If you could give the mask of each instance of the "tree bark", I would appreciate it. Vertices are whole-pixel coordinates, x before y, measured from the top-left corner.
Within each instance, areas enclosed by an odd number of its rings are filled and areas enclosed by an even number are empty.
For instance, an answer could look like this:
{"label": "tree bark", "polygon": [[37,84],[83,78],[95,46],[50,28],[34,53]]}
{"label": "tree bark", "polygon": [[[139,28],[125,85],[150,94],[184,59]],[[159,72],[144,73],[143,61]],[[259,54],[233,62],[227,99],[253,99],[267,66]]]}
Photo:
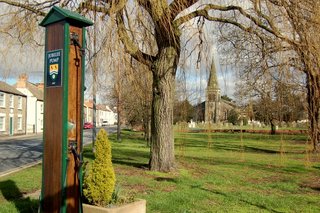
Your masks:
{"label": "tree bark", "polygon": [[173,98],[175,87],[175,75],[179,53],[172,47],[167,47],[160,50],[157,59],[153,64],[152,68],[153,76],[153,98],[152,103],[151,126],[151,135],[150,160],[149,165],[151,170],[166,172],[173,170],[175,163],[174,149],[173,128]]}
{"label": "tree bark", "polygon": [[276,125],[275,125],[273,120],[270,120],[271,128],[271,135],[275,135],[276,133]]}
{"label": "tree bark", "polygon": [[121,140],[121,111],[120,96],[120,92],[118,93],[117,108],[117,141],[120,142]]}
{"label": "tree bark", "polygon": [[320,76],[317,74],[310,72],[306,72],[307,76],[307,93],[308,109],[309,125],[310,123],[309,130],[309,134],[312,146],[313,146],[313,151],[316,152],[320,150],[319,145],[320,138],[319,123],[319,118],[320,98]]}

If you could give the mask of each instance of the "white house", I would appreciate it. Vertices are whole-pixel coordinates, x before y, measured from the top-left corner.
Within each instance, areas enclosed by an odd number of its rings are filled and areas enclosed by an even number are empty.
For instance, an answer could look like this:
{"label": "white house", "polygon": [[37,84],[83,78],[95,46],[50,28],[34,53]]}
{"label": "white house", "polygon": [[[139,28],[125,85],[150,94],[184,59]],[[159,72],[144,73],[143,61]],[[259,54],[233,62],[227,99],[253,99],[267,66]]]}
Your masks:
{"label": "white house", "polygon": [[26,114],[27,110],[26,103],[26,96],[12,86],[0,81],[0,136],[17,135],[26,134]]}
{"label": "white house", "polygon": [[84,122],[92,122],[93,114],[93,102],[91,100],[87,100],[85,101],[84,102],[83,116]]}
{"label": "white house", "polygon": [[101,126],[102,124],[103,123],[109,125],[114,125],[117,121],[117,114],[112,111],[109,106],[105,105],[98,105],[97,108],[97,124],[98,122]]}
{"label": "white house", "polygon": [[[96,107],[96,126],[98,127],[103,125],[101,124],[114,125],[117,121],[117,113],[113,112],[108,105],[98,104]],[[84,101],[84,107],[83,114],[84,112],[83,118],[84,116],[84,122],[92,122],[93,114],[93,101],[91,100],[88,100]]]}
{"label": "white house", "polygon": [[43,130],[43,112],[44,108],[43,97],[43,84],[36,85],[32,83],[28,82],[28,78],[27,74],[21,74],[19,77],[17,84],[15,86],[20,92],[27,96],[27,133],[41,133]]}

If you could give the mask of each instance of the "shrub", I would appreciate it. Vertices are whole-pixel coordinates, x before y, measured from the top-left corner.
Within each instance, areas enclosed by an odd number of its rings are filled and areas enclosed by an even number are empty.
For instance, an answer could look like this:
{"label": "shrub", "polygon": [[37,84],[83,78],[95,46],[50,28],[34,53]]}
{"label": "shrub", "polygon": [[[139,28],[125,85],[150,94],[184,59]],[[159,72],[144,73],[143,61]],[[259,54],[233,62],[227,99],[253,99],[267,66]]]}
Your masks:
{"label": "shrub", "polygon": [[248,120],[245,116],[243,119],[243,125],[246,126],[248,125]]}
{"label": "shrub", "polygon": [[84,178],[83,193],[88,202],[94,205],[100,206],[104,206],[108,205],[112,197],[112,194],[114,190],[115,184],[115,175],[111,159],[111,145],[107,137],[107,133],[104,129],[100,129],[100,131],[98,132],[95,144],[96,151],[95,154],[95,158],[93,162],[91,167],[89,167]]}
{"label": "shrub", "polygon": [[238,122],[238,118],[239,116],[236,110],[232,109],[228,114],[227,120],[229,121],[227,122],[234,124],[232,125],[236,125]]}

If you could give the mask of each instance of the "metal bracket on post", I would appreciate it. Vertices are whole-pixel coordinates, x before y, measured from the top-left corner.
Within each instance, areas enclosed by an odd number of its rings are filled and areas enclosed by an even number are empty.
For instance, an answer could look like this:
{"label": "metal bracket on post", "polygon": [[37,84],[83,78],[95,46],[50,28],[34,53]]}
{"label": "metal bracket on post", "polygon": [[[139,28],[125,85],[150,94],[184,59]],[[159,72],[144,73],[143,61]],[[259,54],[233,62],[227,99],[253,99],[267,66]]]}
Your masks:
{"label": "metal bracket on post", "polygon": [[73,140],[69,140],[68,148],[68,152],[73,154],[76,160],[77,159],[79,163],[79,165],[77,166],[81,167],[83,163],[81,159],[81,154],[77,152],[77,141]]}
{"label": "metal bracket on post", "polygon": [[75,47],[79,47],[81,57],[82,56],[85,54],[85,49],[81,47],[81,46],[79,42],[79,35],[77,33],[73,32],[71,32],[70,35],[70,39],[71,45],[72,43]]}
{"label": "metal bracket on post", "polygon": [[77,141],[75,140],[69,140],[68,148],[68,152],[71,153],[74,151],[72,150],[77,150]]}

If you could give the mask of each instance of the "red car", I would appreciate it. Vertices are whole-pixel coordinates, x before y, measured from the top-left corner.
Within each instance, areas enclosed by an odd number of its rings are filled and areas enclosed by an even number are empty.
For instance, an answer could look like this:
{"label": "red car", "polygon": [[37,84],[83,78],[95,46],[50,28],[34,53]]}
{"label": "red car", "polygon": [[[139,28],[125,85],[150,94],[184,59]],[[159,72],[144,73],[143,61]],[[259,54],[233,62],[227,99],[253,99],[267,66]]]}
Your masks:
{"label": "red car", "polygon": [[92,129],[93,128],[93,124],[89,122],[85,122],[83,126],[84,129]]}

